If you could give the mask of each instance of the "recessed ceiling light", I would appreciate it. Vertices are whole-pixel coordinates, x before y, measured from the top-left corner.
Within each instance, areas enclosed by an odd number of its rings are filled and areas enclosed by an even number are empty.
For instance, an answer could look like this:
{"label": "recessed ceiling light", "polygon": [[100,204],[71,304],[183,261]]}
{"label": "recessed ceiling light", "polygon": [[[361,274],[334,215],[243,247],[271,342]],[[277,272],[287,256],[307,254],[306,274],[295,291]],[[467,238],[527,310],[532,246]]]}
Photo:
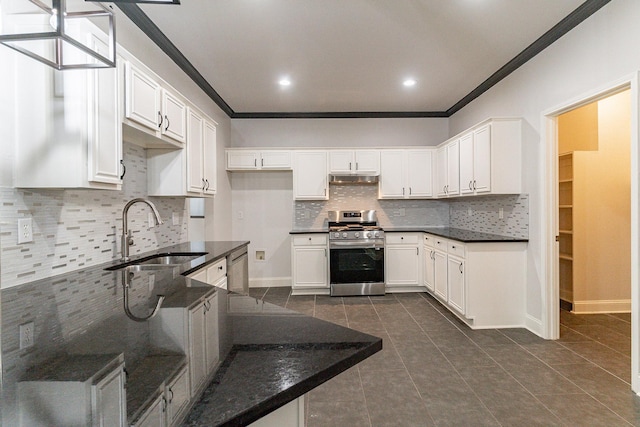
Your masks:
{"label": "recessed ceiling light", "polygon": [[410,87],[415,86],[417,82],[416,80],[412,78],[408,78],[403,81],[403,85],[406,87]]}
{"label": "recessed ceiling light", "polygon": [[291,80],[287,77],[286,77],[279,79],[278,84],[282,87],[287,87],[291,85],[292,84]]}

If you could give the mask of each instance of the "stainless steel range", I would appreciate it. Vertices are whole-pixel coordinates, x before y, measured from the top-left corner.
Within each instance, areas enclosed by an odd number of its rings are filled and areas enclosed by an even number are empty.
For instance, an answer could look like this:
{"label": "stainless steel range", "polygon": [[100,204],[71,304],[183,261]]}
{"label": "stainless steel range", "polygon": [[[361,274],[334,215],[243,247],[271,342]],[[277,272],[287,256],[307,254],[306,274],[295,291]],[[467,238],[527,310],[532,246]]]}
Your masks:
{"label": "stainless steel range", "polygon": [[330,287],[332,296],[381,295],[385,294],[384,271],[384,232],[378,225],[375,210],[363,210],[361,211],[328,211],[329,236],[330,272]]}

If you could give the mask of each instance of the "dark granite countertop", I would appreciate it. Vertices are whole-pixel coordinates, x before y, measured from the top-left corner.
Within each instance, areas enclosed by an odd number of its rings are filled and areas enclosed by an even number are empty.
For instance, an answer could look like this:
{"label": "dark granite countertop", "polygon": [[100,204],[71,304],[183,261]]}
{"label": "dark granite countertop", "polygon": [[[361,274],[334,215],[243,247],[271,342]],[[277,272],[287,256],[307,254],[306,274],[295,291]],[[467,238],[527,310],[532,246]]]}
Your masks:
{"label": "dark granite countertop", "polygon": [[[148,314],[160,294],[165,296],[163,308],[190,307],[206,296],[216,293],[220,362],[213,381],[188,416],[188,425],[246,425],[270,413],[382,349],[381,339],[187,278],[185,276],[228,255],[249,241],[221,242],[194,242],[175,245],[132,256],[133,262],[161,253],[207,252],[207,254],[173,268],[134,272],[130,278],[129,295],[131,311],[141,316]],[[18,337],[17,324],[5,328],[5,319],[19,318],[28,309],[37,329],[48,335],[46,339],[41,338],[25,358],[18,350],[2,358],[9,370],[3,396],[13,399],[17,382],[39,377],[84,379],[110,366],[114,358],[122,359],[129,374],[127,385],[128,419],[131,423],[186,362],[185,354],[162,347],[150,322],[137,322],[128,318],[123,309],[125,270],[104,271],[123,262],[114,261],[19,286],[2,291],[3,332]],[[68,363],[59,360],[73,360],[75,367],[72,373],[68,372]]]}
{"label": "dark granite countertop", "polygon": [[325,228],[315,228],[297,229],[293,229],[288,233],[291,234],[310,234],[327,233],[329,232],[328,228],[324,227]]}
{"label": "dark granite countertop", "polygon": [[510,242],[528,242],[528,239],[473,231],[462,229],[446,227],[435,227],[407,226],[395,227],[383,227],[385,232],[424,232],[445,238],[466,243]]}
{"label": "dark granite countertop", "polygon": [[185,421],[186,426],[236,426],[247,425],[300,396],[380,350],[382,346],[382,339],[263,302],[256,306],[255,299],[221,291],[219,303],[230,298],[245,300],[229,305],[224,301],[224,306],[235,307],[230,313],[225,310],[226,318],[221,324],[227,324],[220,336],[227,334],[226,349],[221,357],[222,362],[213,379]]}

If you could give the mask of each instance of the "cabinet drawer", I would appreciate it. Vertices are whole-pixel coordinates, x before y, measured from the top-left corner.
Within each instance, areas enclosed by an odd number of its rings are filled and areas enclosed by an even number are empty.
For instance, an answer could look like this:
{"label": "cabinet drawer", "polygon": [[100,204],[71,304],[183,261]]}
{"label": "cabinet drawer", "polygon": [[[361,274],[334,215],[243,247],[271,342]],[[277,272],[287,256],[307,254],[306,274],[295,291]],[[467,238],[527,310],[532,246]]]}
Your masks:
{"label": "cabinet drawer", "polygon": [[463,243],[456,241],[448,241],[448,254],[449,254],[463,258],[465,257],[465,247]]}
{"label": "cabinet drawer", "polygon": [[436,239],[435,236],[428,234],[424,234],[423,237],[423,243],[424,245],[429,247],[433,247]]}
{"label": "cabinet drawer", "polygon": [[212,284],[216,282],[221,278],[225,276],[227,272],[226,269],[227,266],[226,257],[219,260],[213,264],[208,268],[208,283]]}
{"label": "cabinet drawer", "polygon": [[432,241],[433,243],[433,248],[437,250],[439,250],[446,253],[448,250],[448,242],[447,240],[442,238],[434,237]]}
{"label": "cabinet drawer", "polygon": [[317,235],[307,235],[297,236],[293,237],[293,242],[294,246],[299,246],[322,245],[327,245],[327,236],[323,234],[319,234]]}
{"label": "cabinet drawer", "polygon": [[418,244],[419,236],[415,233],[389,233],[385,235],[386,244],[401,244],[414,245]]}

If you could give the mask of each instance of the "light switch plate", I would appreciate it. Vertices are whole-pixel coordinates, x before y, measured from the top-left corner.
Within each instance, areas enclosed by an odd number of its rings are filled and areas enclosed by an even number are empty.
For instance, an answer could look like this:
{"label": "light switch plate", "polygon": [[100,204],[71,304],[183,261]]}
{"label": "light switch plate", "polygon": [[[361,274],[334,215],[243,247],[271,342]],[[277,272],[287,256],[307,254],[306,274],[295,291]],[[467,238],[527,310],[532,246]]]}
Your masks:
{"label": "light switch plate", "polygon": [[23,218],[18,220],[18,244],[33,242],[33,237],[32,218]]}
{"label": "light switch plate", "polygon": [[34,322],[29,322],[24,324],[20,325],[19,330],[19,341],[20,349],[23,349],[31,347],[34,345]]}
{"label": "light switch plate", "polygon": [[180,224],[180,218],[178,213],[177,212],[173,212],[172,215],[172,225],[174,225],[175,226]]}

